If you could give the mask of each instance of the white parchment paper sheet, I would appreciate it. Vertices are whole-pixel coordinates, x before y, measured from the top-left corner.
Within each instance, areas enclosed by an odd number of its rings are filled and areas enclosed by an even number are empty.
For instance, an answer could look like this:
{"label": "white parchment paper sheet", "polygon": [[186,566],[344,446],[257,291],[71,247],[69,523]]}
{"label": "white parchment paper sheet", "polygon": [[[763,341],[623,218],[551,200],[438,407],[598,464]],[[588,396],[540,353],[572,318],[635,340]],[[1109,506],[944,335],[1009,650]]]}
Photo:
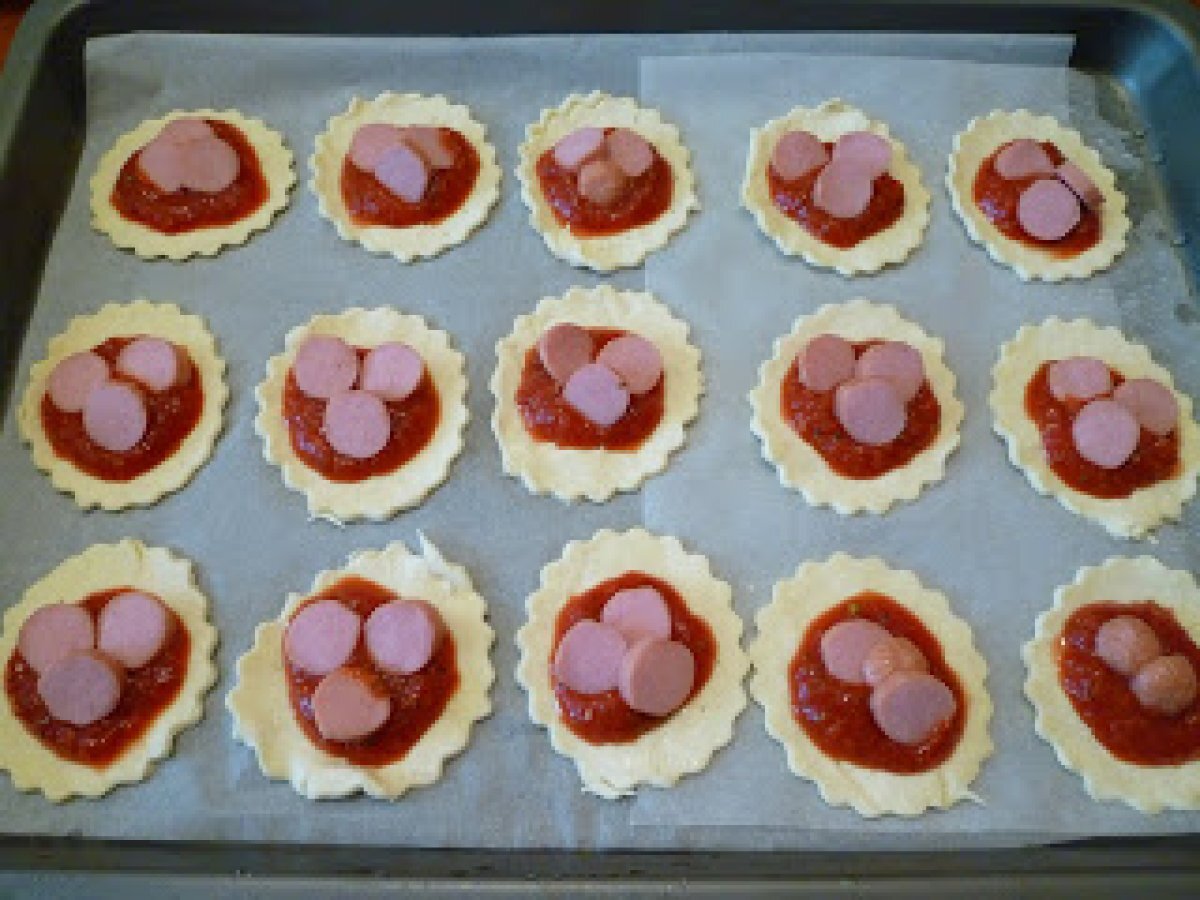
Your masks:
{"label": "white parchment paper sheet", "polygon": [[[16,433],[13,392],[0,441],[6,493],[0,509],[0,578],[12,604],[28,584],[91,543],[135,535],[195,559],[221,635],[220,678],[201,724],[180,736],[175,754],[147,781],[96,801],[56,807],[0,781],[1,828],[10,832],[126,837],[388,843],[424,846],[764,848],[993,845],[1111,832],[1188,830],[1197,819],[1178,815],[1151,819],[1090,801],[1032,733],[1030,712],[1021,696],[1018,649],[1051,593],[1079,565],[1131,550],[1031,492],[990,433],[984,398],[996,346],[1022,323],[1057,311],[1117,322],[1125,308],[1148,322],[1188,301],[1154,211],[1142,208],[1130,254],[1112,275],[1070,287],[1026,287],[968,243],[940,187],[951,135],[972,116],[1008,104],[1086,116],[1106,155],[1125,153],[1125,177],[1137,179],[1138,158],[1095,112],[1087,83],[1073,85],[1064,68],[1070,39],[802,35],[513,38],[500,40],[267,38],[137,34],[94,41],[88,49],[88,137],[20,359],[24,372],[72,316],[142,295],[206,317],[228,362],[232,398],[215,456],[189,487],[146,511],[83,514],[35,471]],[[952,596],[992,665],[998,751],[977,784],[988,806],[966,806],[911,822],[864,823],[851,813],[825,808],[812,786],[791,776],[754,706],[738,722],[735,740],[702,775],[613,804],[582,795],[573,768],[529,722],[513,674],[524,599],[566,540],[639,524],[679,536],[734,586],[735,606],[747,621],[798,561],[839,550],[882,555]],[[488,422],[495,341],[543,296],[599,280],[554,260],[530,228],[511,173],[525,126],[570,91],[595,89],[642,97],[680,127],[694,157],[704,211],[648,267],[608,278],[619,287],[649,286],[694,326],[709,390],[687,446],[643,492],[604,504],[571,506],[529,496],[517,481],[503,477]],[[438,784],[392,804],[363,800],[312,804],[261,776],[248,749],[232,741],[222,699],[257,622],[276,615],[287,591],[306,590],[317,570],[338,566],[352,550],[414,539],[419,528],[472,572],[497,632],[495,710]],[[445,93],[486,124],[505,173],[501,202],[486,226],[466,244],[430,262],[405,267],[339,240],[303,183],[273,229],[212,260],[147,263],[116,249],[88,226],[87,180],[112,140],[141,121],[174,108],[235,106],[283,131],[305,183],[313,138],[356,95],[370,97],[385,89]],[[305,520],[303,502],[261,458],[251,391],[287,329],[318,312],[377,303],[423,314],[467,354],[471,416],[464,455],[425,505],[390,522],[338,528]],[[883,518],[848,520],[804,506],[759,458],[743,397],[772,341],[802,311],[859,293],[893,303],[945,339],[968,411],[963,444],[943,485]],[[882,276],[850,282],[781,257],[736,203],[749,128],[792,107],[837,94],[888,120],[920,165],[934,197],[930,236],[909,264]],[[1178,327],[1151,344],[1194,392],[1197,373],[1183,364],[1192,329]],[[1170,565],[1195,564],[1183,528],[1169,528],[1154,551]]]}

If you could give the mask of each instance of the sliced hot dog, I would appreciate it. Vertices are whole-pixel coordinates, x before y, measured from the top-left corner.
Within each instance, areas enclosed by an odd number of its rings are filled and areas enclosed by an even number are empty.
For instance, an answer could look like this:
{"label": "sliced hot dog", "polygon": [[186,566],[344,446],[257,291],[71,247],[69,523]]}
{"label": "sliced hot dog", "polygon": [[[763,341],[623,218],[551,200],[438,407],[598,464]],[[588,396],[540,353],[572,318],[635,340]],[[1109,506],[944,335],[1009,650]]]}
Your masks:
{"label": "sliced hot dog", "polygon": [[863,677],[866,683],[876,687],[894,673],[900,671],[927,671],[928,663],[918,647],[909,640],[901,637],[891,636],[874,644],[863,659],[862,668]]}
{"label": "sliced hot dog", "polygon": [[323,738],[332,741],[350,741],[363,739],[379,730],[388,720],[391,714],[391,699],[377,692],[364,674],[350,668],[340,668],[329,673],[321,680],[312,696],[312,708],[317,729]]}
{"label": "sliced hot dog", "polygon": [[858,379],[840,384],[835,393],[835,414],[839,422],[850,436],[858,442],[870,446],[877,446],[889,443],[894,440],[904,431],[907,416],[904,401],[891,382],[880,379]]}
{"label": "sliced hot dog", "polygon": [[1131,686],[1140,703],[1146,708],[1165,716],[1179,715],[1195,701],[1197,694],[1197,677],[1194,669],[1187,657],[1182,655],[1160,656],[1146,664],[1133,676]]}
{"label": "sliced hot dog", "polygon": [[54,367],[47,380],[47,392],[53,405],[62,412],[71,413],[81,412],[90,393],[109,379],[109,368],[104,359],[94,352],[84,351],[67,356]]}
{"label": "sliced hot dog", "polygon": [[812,196],[815,205],[835,218],[844,219],[856,218],[864,212],[870,203],[873,191],[872,178],[856,164],[834,159],[824,167],[814,183]]}
{"label": "sliced hot dog", "polygon": [[428,167],[423,158],[406,144],[402,143],[385,151],[373,170],[374,177],[392,194],[409,203],[419,203],[424,196],[428,186],[429,176]]}
{"label": "sliced hot dog", "polygon": [[600,694],[617,687],[620,667],[627,650],[627,642],[618,630],[611,625],[584,618],[575,623],[562,637],[555,652],[552,665],[552,674],[556,682],[575,692],[588,695]]}
{"label": "sliced hot dog", "polygon": [[360,616],[336,600],[326,599],[307,604],[291,619],[286,628],[283,641],[285,655],[295,667],[314,675],[324,675],[346,664],[358,643],[361,626]]}
{"label": "sliced hot dog", "polygon": [[1051,158],[1038,141],[1030,139],[1017,139],[1008,143],[996,156],[994,166],[1000,176],[1007,179],[1015,179],[1041,175],[1054,174],[1055,168]]}
{"label": "sliced hot dog", "polygon": [[1056,175],[1076,196],[1084,206],[1091,210],[1096,211],[1103,205],[1104,196],[1101,190],[1082,169],[1068,161],[1063,163],[1057,168]]}
{"label": "sliced hot dog", "polygon": [[368,459],[375,456],[387,446],[391,432],[391,417],[382,399],[364,390],[348,390],[335,395],[328,400],[324,409],[322,431],[330,446],[341,455],[355,459]]}
{"label": "sliced hot dog", "polygon": [[832,154],[833,160],[852,165],[858,168],[869,178],[873,179],[887,172],[891,164],[893,151],[892,145],[887,139],[868,131],[857,131],[844,134],[835,143]]}
{"label": "sliced hot dog", "polygon": [[359,127],[353,135],[347,155],[351,163],[361,171],[372,173],[387,152],[404,142],[401,130],[396,126],[380,123],[369,123]]}
{"label": "sliced hot dog", "polygon": [[1115,469],[1124,464],[1135,451],[1140,437],[1140,429],[1136,419],[1123,405],[1111,400],[1092,400],[1080,411],[1072,424],[1072,440],[1079,455],[1090,462],[1105,469]]}
{"label": "sliced hot dog", "polygon": [[600,158],[586,162],[580,169],[578,175],[578,189],[581,195],[590,202],[602,206],[611,205],[622,195],[626,181],[626,177],[620,168],[612,161]]}
{"label": "sliced hot dog", "polygon": [[418,352],[408,345],[400,342],[387,342],[372,348],[362,361],[360,388],[384,400],[395,402],[404,400],[416,390],[424,374],[424,361]]}
{"label": "sliced hot dog", "polygon": [[121,667],[103,654],[93,650],[83,650],[74,652],[50,666],[38,679],[38,692],[50,715],[55,719],[79,727],[90,725],[104,718],[115,710],[120,700],[124,676]]}
{"label": "sliced hot dog", "polygon": [[147,426],[147,413],[144,401],[138,391],[126,384],[115,382],[108,382],[96,388],[88,394],[83,410],[83,423],[86,434],[94,444],[111,452],[125,452],[133,448],[145,434]]}
{"label": "sliced hot dog", "polygon": [[23,624],[18,635],[18,649],[25,661],[39,674],[43,673],[51,666],[74,652],[93,649],[95,645],[95,630],[92,616],[81,606],[68,603],[59,603],[38,608]]}
{"label": "sliced hot dog", "polygon": [[854,684],[866,684],[863,668],[865,659],[875,645],[890,638],[889,632],[874,622],[860,618],[851,618],[833,625],[821,636],[820,649],[823,663],[833,677]]}
{"label": "sliced hot dog", "polygon": [[683,705],[691,691],[695,676],[695,659],[689,648],[681,642],[649,638],[642,640],[632,646],[621,661],[618,686],[621,697],[630,708],[650,716],[661,717],[668,715]]}
{"label": "sliced hot dog", "polygon": [[642,175],[650,168],[654,161],[654,151],[650,143],[641,135],[631,129],[617,128],[608,134],[605,141],[609,157],[626,176],[632,178]]}
{"label": "sliced hot dog", "polygon": [[1022,192],[1018,200],[1017,219],[1024,231],[1038,240],[1049,241],[1059,240],[1071,232],[1079,223],[1081,216],[1079,199],[1064,184],[1055,179],[1043,179],[1033,183]]}
{"label": "sliced hot dog", "polygon": [[137,669],[149,663],[164,647],[174,627],[173,618],[157,598],[142,592],[131,591],[115,595],[105,605],[98,616],[97,645],[101,651],[128,669]]}
{"label": "sliced hot dog", "polygon": [[240,158],[232,146],[216,137],[187,142],[178,148],[182,161],[182,186],[192,190],[207,193],[218,193],[225,190],[237,180],[241,167]]}
{"label": "sliced hot dog", "polygon": [[613,595],[605,604],[601,617],[603,622],[616,628],[630,644],[645,638],[669,639],[671,635],[672,626],[670,611],[662,595],[652,587],[641,587],[622,590]]}
{"label": "sliced hot dog", "polygon": [[575,371],[563,389],[563,398],[585,418],[597,425],[607,427],[618,421],[628,409],[630,398],[628,391],[621,385],[617,375],[607,367],[596,363],[589,363]]}
{"label": "sliced hot dog", "polygon": [[357,353],[341,338],[329,335],[310,335],[298,348],[292,368],[297,388],[304,394],[315,399],[326,399],[353,387],[358,378],[359,366]]}
{"label": "sliced hot dog", "polygon": [[870,707],[874,718],[881,731],[892,740],[909,746],[923,743],[954,715],[957,709],[957,702],[952,691],[942,682],[926,672],[901,671],[893,674],[873,689],[870,699]]}
{"label": "sliced hot dog", "polygon": [[1105,621],[1096,632],[1094,645],[1095,653],[1111,668],[1125,676],[1132,676],[1144,665],[1162,654],[1161,644],[1153,628],[1137,616],[1121,615]]}
{"label": "sliced hot dog", "polygon": [[539,357],[544,367],[554,380],[560,384],[565,384],[577,370],[590,363],[593,355],[593,339],[587,330],[572,323],[562,322],[549,327],[540,337],[537,346]]}
{"label": "sliced hot dog", "polygon": [[860,379],[876,378],[890,382],[897,391],[902,401],[906,403],[914,398],[925,380],[925,373],[923,359],[919,351],[905,342],[887,341],[870,347],[858,358],[855,368],[855,376]]}
{"label": "sliced hot dog", "polygon": [[138,167],[144,177],[165,193],[173,193],[183,188],[209,193],[216,193],[224,190],[235,181],[240,171],[240,159],[233,147],[220,139],[206,122],[198,119],[177,119],[167,124],[157,136],[140,150],[138,156]]}
{"label": "sliced hot dog", "polygon": [[453,168],[455,161],[454,153],[444,139],[441,128],[424,126],[406,126],[400,130],[402,138],[410,147],[418,153],[429,167],[439,170]]}
{"label": "sliced hot dog", "polygon": [[830,390],[853,377],[856,360],[853,346],[839,335],[821,334],[810,340],[804,347],[797,360],[797,372],[800,382],[810,390],[821,392]]}
{"label": "sliced hot dog", "polygon": [[585,127],[566,135],[557,142],[552,151],[555,162],[561,167],[570,171],[576,171],[587,160],[600,150],[605,140],[604,129],[596,127]]}
{"label": "sliced hot dog", "polygon": [[1126,381],[1117,387],[1113,393],[1113,399],[1131,412],[1141,427],[1157,435],[1167,435],[1176,428],[1179,417],[1179,405],[1174,393],[1164,385],[1151,379],[1140,378]]}
{"label": "sliced hot dog", "polygon": [[795,181],[827,163],[829,159],[829,154],[824,145],[817,137],[805,131],[789,131],[781,136],[774,146],[769,165],[778,177],[786,181]]}
{"label": "sliced hot dog", "polygon": [[603,346],[596,358],[596,362],[607,367],[615,373],[628,391],[633,394],[643,394],[653,389],[662,375],[663,363],[661,353],[655,344],[639,335],[630,333],[618,337]]}
{"label": "sliced hot dog", "polygon": [[1112,389],[1112,377],[1108,366],[1101,360],[1089,357],[1071,357],[1053,362],[1047,370],[1047,386],[1053,396],[1062,403],[1068,400],[1088,400],[1108,394]]}
{"label": "sliced hot dog", "polygon": [[153,337],[139,337],[127,344],[118,354],[115,364],[117,371],[152,391],[160,392],[187,381],[191,371],[191,365],[185,351],[169,341]]}
{"label": "sliced hot dog", "polygon": [[425,667],[436,653],[444,632],[444,626],[438,611],[426,602],[414,600],[397,600],[378,606],[367,619],[363,629],[367,651],[377,666],[386,671],[411,674]]}

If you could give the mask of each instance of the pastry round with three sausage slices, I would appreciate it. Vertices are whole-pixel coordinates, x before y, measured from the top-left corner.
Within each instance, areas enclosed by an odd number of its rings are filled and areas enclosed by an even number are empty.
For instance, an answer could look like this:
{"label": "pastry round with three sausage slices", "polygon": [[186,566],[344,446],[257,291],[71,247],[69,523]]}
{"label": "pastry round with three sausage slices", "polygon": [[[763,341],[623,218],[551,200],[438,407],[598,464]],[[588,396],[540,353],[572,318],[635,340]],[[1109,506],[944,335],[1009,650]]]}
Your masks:
{"label": "pastry round with three sausage slices", "polygon": [[962,800],[978,800],[969,787],[993,748],[987,729],[993,706],[984,686],[988,667],[973,645],[970,626],[951,611],[945,595],[922,586],[912,572],[892,569],[876,558],[858,559],[840,553],[821,563],[803,563],[793,577],[776,583],[771,602],[756,616],[757,636],[749,650],[754,669],[749,690],[765,710],[767,730],[786,750],[790,770],[816,784],[825,803],[848,806],[868,818],[885,814],[916,815],[930,808],[947,808]]}
{"label": "pastry round with three sausage slices", "polygon": [[18,791],[38,790],[55,803],[76,796],[99,797],[118,785],[146,779],[156,761],[170,754],[175,735],[202,718],[204,696],[217,678],[213,657],[217,633],[207,620],[207,600],[194,583],[191,562],[128,538],[113,545],[96,545],[64,562],[27,590],[21,602],[6,611],[0,643],[0,660],[4,666],[4,689],[0,698],[0,768],[9,772]]}

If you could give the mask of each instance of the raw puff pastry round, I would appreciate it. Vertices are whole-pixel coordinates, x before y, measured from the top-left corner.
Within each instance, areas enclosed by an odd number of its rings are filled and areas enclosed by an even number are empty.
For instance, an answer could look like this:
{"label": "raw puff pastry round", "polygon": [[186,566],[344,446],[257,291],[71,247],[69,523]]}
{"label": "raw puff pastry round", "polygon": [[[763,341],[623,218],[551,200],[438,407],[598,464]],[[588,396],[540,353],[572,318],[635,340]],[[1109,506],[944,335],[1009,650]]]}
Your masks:
{"label": "raw puff pastry round", "polygon": [[[610,800],[632,794],[641,783],[668,788],[682,776],[703,770],[718,749],[732,740],[734,721],[747,703],[743,682],[750,664],[739,643],[743,624],[731,607],[731,587],[712,574],[706,557],[686,552],[676,538],[651,535],[641,528],[619,533],[603,529],[588,540],[568,543],[561,558],[543,567],[540,587],[526,599],[527,620],[515,637],[521,654],[516,678],[528,694],[530,719],[549,730],[552,745],[558,753],[574,760],[586,791]],[[556,618],[568,599],[630,570],[644,572],[670,583],[683,597],[690,611],[706,621],[718,646],[711,676],[699,693],[650,732],[628,743],[595,745],[576,737],[560,719],[550,673]]]}
{"label": "raw puff pastry round", "polygon": [[[922,183],[919,170],[908,158],[905,146],[891,135],[886,124],[869,119],[863,112],[837,99],[832,99],[815,108],[796,107],[783,117],[770,120],[760,129],[752,130],[741,197],[743,206],[752,213],[761,231],[773,240],[783,253],[793,256],[798,255],[811,265],[832,268],[846,276],[877,271],[886,265],[900,263],[919,245],[929,221],[929,193]],[[866,130],[888,140],[894,151],[888,173],[903,185],[905,205],[902,216],[886,229],[846,249],[835,247],[814,236],[796,221],[780,211],[770,196],[766,174],[775,145],[784,133],[802,129],[827,142],[834,142],[845,133]]]}
{"label": "raw puff pastry round", "polygon": [[[281,134],[267,127],[261,120],[248,118],[235,110],[218,111],[203,109],[191,111],[175,110],[161,118],[145,121],[132,131],[122,135],[102,158],[90,183],[93,227],[109,236],[118,247],[132,250],[139,257],[150,259],[162,257],[180,261],[196,255],[213,256],[224,247],[246,243],[252,233],[266,229],[276,214],[287,206],[290,190],[296,181],[292,155],[285,145]],[[267,197],[258,209],[230,225],[202,228],[177,234],[165,234],[122,216],[113,206],[110,199],[117,180],[128,159],[157,136],[167,123],[177,118],[201,118],[226,122],[236,127],[253,147],[267,188]]]}
{"label": "raw puff pastry round", "polygon": [[1200,760],[1174,766],[1139,766],[1113,757],[1079,717],[1059,682],[1055,646],[1068,618],[1079,608],[1094,603],[1140,603],[1151,601],[1170,610],[1193,641],[1200,640],[1200,591],[1190,573],[1168,569],[1152,557],[1110,558],[1099,566],[1079,568],[1074,582],[1056,589],[1054,607],[1038,615],[1034,637],[1021,648],[1028,674],[1024,690],[1035,711],[1035,730],[1052,746],[1061,765],[1082,776],[1087,793],[1095,800],[1120,800],[1148,815],[1165,809],[1200,809]]}
{"label": "raw puff pastry round", "polygon": [[[331,221],[342,239],[357,242],[369,251],[390,254],[402,262],[433,256],[466,240],[485,220],[498,199],[501,174],[494,147],[487,141],[485,127],[474,120],[466,106],[450,104],[443,95],[398,94],[387,92],[370,101],[354,98],[345,112],[330,119],[324,132],[316,137],[314,152],[309,160],[311,178],[308,184],[316,195],[320,214]],[[479,158],[479,172],[469,195],[458,209],[440,222],[403,228],[357,225],[346,210],[341,189],[342,166],[355,132],[360,126],[372,123],[444,127],[456,130],[472,144]]]}
{"label": "raw puff pastry round", "polygon": [[[1197,473],[1200,468],[1200,429],[1192,417],[1192,399],[1176,390],[1169,371],[1154,363],[1146,346],[1129,341],[1114,327],[1100,327],[1085,318],[1066,322],[1053,316],[1040,325],[1024,325],[1012,340],[1003,345],[993,372],[993,388],[989,398],[994,417],[993,429],[1007,442],[1009,458],[1025,475],[1037,492],[1055,497],[1066,509],[1097,521],[1116,537],[1143,537],[1163,521],[1180,518],[1183,505],[1195,494]],[[1025,411],[1025,394],[1029,382],[1043,363],[1074,356],[1090,356],[1100,358],[1127,378],[1153,378],[1171,389],[1179,402],[1179,438],[1180,474],[1119,499],[1099,499],[1063,484],[1047,463],[1041,433]]]}
{"label": "raw puff pastry round", "polygon": [[[813,314],[799,317],[790,333],[776,340],[773,357],[761,365],[759,384],[747,395],[753,411],[752,430],[761,440],[763,457],[775,466],[782,484],[800,491],[811,506],[829,505],[842,515],[860,512],[884,513],[896,501],[915,499],[925,485],[943,479],[947,458],[959,444],[964,407],[955,395],[955,377],[942,360],[943,342],[929,336],[918,326],[902,318],[894,308],[859,298],[844,304],[824,305]],[[780,408],[780,387],[798,353],[814,336],[830,332],[853,342],[877,339],[905,341],[921,352],[927,380],[942,412],[939,433],[930,445],[904,465],[873,479],[851,479],[834,472],[819,453],[784,420]]]}
{"label": "raw puff pastry round", "polygon": [[[35,466],[49,474],[53,486],[70,495],[84,509],[98,506],[109,511],[152,504],[163,496],[182,487],[207,460],[222,426],[222,412],[229,395],[224,379],[226,363],[218,354],[213,336],[199,317],[183,313],[176,305],[137,300],[128,304],[108,304],[92,315],[73,317],[65,331],[50,340],[47,358],[33,365],[19,412],[19,426],[23,439],[30,443]],[[198,422],[170,457],[145,473],[127,481],[110,481],[89,475],[55,453],[43,429],[40,411],[49,376],[59,361],[75,353],[90,350],[112,337],[146,335],[162,338],[186,349],[193,363],[193,375],[202,380],[203,404]]]}
{"label": "raw puff pastry round", "polygon": [[[765,710],[767,731],[785,747],[790,771],[816,783],[823,800],[830,805],[849,806],[865,817],[893,814],[912,816],[931,808],[947,808],[964,799],[982,802],[968,788],[994,747],[987,731],[993,707],[985,686],[987,665],[973,645],[970,626],[951,612],[945,595],[923,587],[911,571],[891,569],[879,558],[858,559],[839,552],[825,562],[801,564],[793,577],[776,583],[771,602],[756,615],[757,636],[749,651],[754,667],[750,692]],[[963,733],[951,756],[938,767],[919,774],[899,775],[828,758],[809,738],[793,714],[787,671],[811,623],[830,609],[864,590],[884,593],[918,617],[940,644],[946,661],[958,677],[969,707]]]}
{"label": "raw puff pastry round", "polygon": [[[589,289],[574,287],[561,297],[544,297],[533,314],[517,317],[512,332],[497,343],[498,365],[489,384],[496,401],[491,424],[500,446],[504,471],[520,478],[532,493],[550,493],[566,502],[581,497],[602,503],[618,491],[633,490],[651,475],[664,470],[670,455],[686,440],[685,426],[697,415],[699,398],[703,391],[699,351],[687,341],[688,325],[672,316],[668,308],[647,292],[617,291],[605,284]],[[661,353],[666,384],[662,420],[636,451],[612,451],[601,448],[562,448],[551,442],[535,440],[526,429],[515,400],[527,353],[549,326],[566,321],[587,327],[621,328],[641,335],[654,343]]]}
{"label": "raw puff pastry round", "polygon": [[[473,723],[491,713],[489,691],[495,676],[489,655],[495,633],[487,623],[485,602],[475,590],[464,567],[445,562],[438,549],[421,535],[421,556],[413,554],[399,541],[380,551],[360,551],[351,555],[344,569],[319,572],[308,595],[290,594],[279,618],[258,625],[253,646],[236,664],[237,682],[225,700],[233,719],[233,736],[254,749],[260,768],[269,779],[288,779],[296,791],[310,800],[343,797],[360,791],[378,798],[397,799],[410,788],[431,784],[440,777],[446,760],[465,749]],[[424,600],[436,608],[454,640],[460,683],[441,714],[403,758],[389,764],[375,767],[360,766],[326,753],[310,741],[296,721],[288,694],[282,650],[284,628],[305,597],[324,591],[346,576],[357,576],[376,583],[404,597]]]}
{"label": "raw puff pastry round", "polygon": [[[393,309],[380,307],[372,310],[353,308],[336,315],[317,315],[306,324],[292,329],[286,337],[284,352],[268,360],[265,379],[254,391],[259,405],[253,427],[263,439],[263,454],[267,461],[280,466],[286,486],[305,494],[309,516],[339,523],[359,518],[382,520],[401,510],[418,504],[447,477],[450,465],[463,448],[462,432],[469,417],[465,399],[467,385],[462,355],[451,347],[446,333],[429,327],[421,316],[401,314]],[[311,334],[336,335],[352,346],[368,348],[396,340],[412,346],[424,360],[428,377],[432,378],[439,397],[440,411],[437,427],[428,442],[417,455],[391,473],[370,477],[358,482],[337,482],[326,479],[296,456],[281,409],[287,377],[301,343]]]}
{"label": "raw puff pastry round", "polygon": [[[972,240],[982,245],[996,262],[1012,267],[1022,280],[1038,279],[1053,282],[1071,278],[1084,278],[1109,267],[1125,249],[1125,237],[1130,225],[1125,213],[1126,199],[1116,186],[1115,176],[1103,163],[1098,153],[1085,144],[1077,131],[1064,127],[1050,116],[1036,116],[1024,109],[1013,112],[995,111],[972,120],[964,131],[955,136],[953,150],[949,157],[946,181],[952,204]],[[1038,248],[1007,237],[996,228],[974,202],[973,186],[981,163],[1002,145],[1019,137],[1053,142],[1069,161],[1080,167],[1103,193],[1100,240],[1092,248],[1068,258],[1059,258]]]}
{"label": "raw puff pastry round", "polygon": [[120,784],[140,781],[149,775],[156,761],[170,754],[175,735],[200,720],[203,713],[203,697],[215,682],[218,674],[212,659],[217,639],[216,629],[207,621],[207,600],[194,583],[192,563],[161,548],[149,547],[136,540],[126,539],[116,544],[98,544],[68,559],[28,589],[20,603],[5,612],[3,634],[0,638],[0,659],[5,667],[15,650],[21,626],[37,608],[61,602],[75,602],[95,592],[126,586],[152,593],[175,612],[188,631],[190,643],[186,675],[176,697],[120,757],[101,769],[60,758],[30,734],[13,714],[6,690],[0,697],[0,769],[10,771],[15,788],[22,791],[40,790],[50,801],[59,802],[75,796],[98,798]]}
{"label": "raw puff pastry round", "polygon": [[[585,95],[571,94],[557,108],[543,110],[539,121],[526,127],[526,141],[519,147],[519,161],[516,173],[521,184],[521,196],[530,211],[531,225],[540,233],[551,252],[571,264],[603,272],[640,265],[648,254],[664,246],[673,234],[684,227],[689,212],[699,209],[688,149],[682,144],[677,127],[664,122],[657,111],[640,107],[631,98],[617,98],[601,92]],[[657,152],[670,166],[673,179],[672,197],[668,208],[650,223],[612,235],[593,237],[577,237],[557,220],[544,198],[536,171],[537,160],[564,136],[585,126],[630,128],[654,145]]]}

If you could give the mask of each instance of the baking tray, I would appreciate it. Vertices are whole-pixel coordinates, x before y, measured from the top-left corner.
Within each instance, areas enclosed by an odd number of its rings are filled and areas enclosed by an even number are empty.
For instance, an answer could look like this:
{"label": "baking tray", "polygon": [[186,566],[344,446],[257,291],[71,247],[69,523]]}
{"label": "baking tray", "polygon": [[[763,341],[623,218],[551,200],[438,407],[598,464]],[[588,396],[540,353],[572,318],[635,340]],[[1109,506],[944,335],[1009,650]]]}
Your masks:
{"label": "baking tray", "polygon": [[[17,356],[49,246],[79,158],[84,128],[83,46],[88,38],[139,30],[257,33],[453,35],[580,32],[849,31],[1071,33],[1077,37],[1071,65],[1094,76],[1105,116],[1146,141],[1155,207],[1164,211],[1191,282],[1188,304],[1197,309],[1195,288],[1200,267],[1200,184],[1188,159],[1200,141],[1200,15],[1182,3],[899,2],[843,0],[837,4],[754,2],[663,3],[628,9],[614,3],[514,2],[478,6],[444,3],[423,8],[383,2],[332,7],[323,2],[253,3],[207,0],[169,3],[44,0],[31,11],[16,39],[0,86],[0,341],[0,402],[15,388]],[[35,893],[138,894],[152,887],[155,895],[212,896],[258,888],[291,896],[336,896],[389,885],[442,897],[484,890],[504,896],[529,894],[533,877],[550,893],[654,894],[677,891],[682,884],[702,893],[751,897],[800,892],[834,894],[950,892],[1127,895],[1133,892],[1194,893],[1200,882],[1200,837],[1092,841],[1030,850],[892,854],[732,853],[704,854],[433,851],[188,842],[121,842],[29,837],[0,839],[0,869],[40,873],[0,877],[0,889]]]}

